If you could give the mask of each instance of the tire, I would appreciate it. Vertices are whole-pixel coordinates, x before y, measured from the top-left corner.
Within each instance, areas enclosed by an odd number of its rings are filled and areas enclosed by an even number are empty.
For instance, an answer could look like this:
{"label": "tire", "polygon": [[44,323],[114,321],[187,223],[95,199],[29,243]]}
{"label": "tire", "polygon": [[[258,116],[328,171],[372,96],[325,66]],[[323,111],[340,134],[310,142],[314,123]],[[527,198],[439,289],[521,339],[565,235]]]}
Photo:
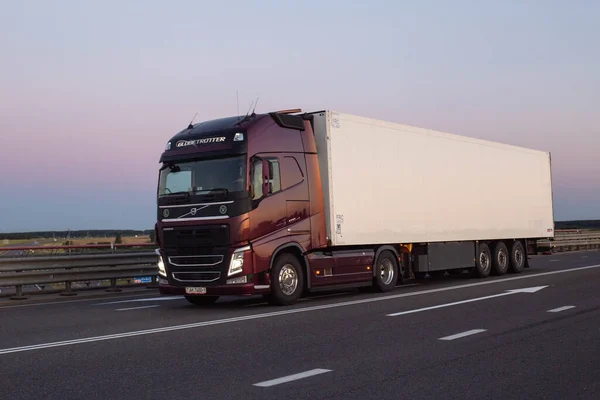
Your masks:
{"label": "tire", "polygon": [[472,275],[477,278],[484,278],[490,275],[491,271],[492,260],[492,256],[489,248],[486,244],[482,243],[478,246],[476,266],[472,270]]}
{"label": "tire", "polygon": [[218,300],[219,296],[208,296],[202,295],[200,296],[185,296],[186,300],[192,304],[199,306],[202,306],[209,305],[213,304]]}
{"label": "tire", "polygon": [[493,253],[492,266],[492,274],[498,276],[504,275],[508,270],[510,262],[510,258],[509,254],[508,249],[504,242],[497,242],[494,247]]}
{"label": "tire", "polygon": [[388,292],[392,290],[396,287],[399,277],[399,271],[397,259],[391,251],[386,250],[380,253],[375,264],[375,275],[373,279],[373,286],[377,292]]}
{"label": "tire", "polygon": [[304,275],[302,266],[298,259],[293,254],[285,253],[276,258],[271,273],[271,293],[269,296],[269,303],[273,305],[278,305],[285,306],[293,304],[299,299],[302,294],[304,286]]}
{"label": "tire", "polygon": [[510,272],[514,273],[518,273],[522,272],[525,267],[526,261],[527,256],[521,241],[514,241],[511,246],[510,253],[510,259],[509,268]]}

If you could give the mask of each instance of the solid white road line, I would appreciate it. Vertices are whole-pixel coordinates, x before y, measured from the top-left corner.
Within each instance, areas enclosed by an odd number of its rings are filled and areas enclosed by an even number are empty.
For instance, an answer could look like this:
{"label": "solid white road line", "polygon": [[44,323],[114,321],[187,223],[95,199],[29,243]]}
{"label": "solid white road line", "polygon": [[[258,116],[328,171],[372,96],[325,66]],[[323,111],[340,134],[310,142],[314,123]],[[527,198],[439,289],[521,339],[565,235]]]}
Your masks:
{"label": "solid white road line", "polygon": [[485,329],[475,329],[467,331],[448,336],[440,338],[438,339],[440,340],[449,341],[469,336],[484,332],[487,330]]}
{"label": "solid white road line", "polygon": [[183,296],[160,296],[162,297],[157,297],[137,299],[122,300],[118,301],[98,303],[92,305],[96,306],[103,305],[108,305],[124,303],[135,302],[159,301],[182,300],[185,298]]}
{"label": "solid white road line", "polygon": [[126,311],[144,309],[151,308],[160,307],[160,305],[150,305],[146,306],[135,307],[127,308],[117,309],[114,311]]}
{"label": "solid white road line", "polygon": [[253,386],[264,387],[269,387],[285,383],[318,375],[333,371],[328,369],[314,369],[308,371],[275,379],[254,384]]}
{"label": "solid white road line", "polygon": [[546,311],[548,312],[553,313],[556,313],[567,310],[574,308],[576,307],[574,306],[564,306],[562,307],[557,308],[550,310]]}
{"label": "solid white road line", "polygon": [[508,290],[503,293],[481,297],[464,300],[455,302],[442,304],[428,307],[400,312],[395,313],[387,314],[387,316],[397,316],[421,312],[441,308],[453,306],[467,303],[485,300],[493,298],[505,296],[520,293],[535,293],[542,289],[546,288],[548,286],[539,286],[537,287],[533,287],[520,289]]}
{"label": "solid white road line", "polygon": [[34,345],[11,348],[0,349],[0,355],[63,346],[124,338],[187,329],[244,321],[267,318],[284,315],[315,311],[383,301],[400,298],[416,296],[427,294],[501,283],[512,281],[586,270],[591,269],[600,268],[600,264],[570,269],[553,271],[542,273],[505,278],[467,284],[413,292],[369,298],[343,302],[278,311],[225,319],[199,322],[190,324],[169,326],[161,328],[127,332],[117,334],[84,338],[57,342],[45,343]]}
{"label": "solid white road line", "polygon": [[149,296],[146,292],[145,294],[131,295],[124,294],[120,296],[116,296],[101,298],[102,299],[97,298],[93,298],[72,300],[63,300],[46,302],[38,303],[22,304],[12,305],[0,305],[0,309],[18,308],[27,307],[31,307],[49,305],[59,305],[64,304],[86,302],[90,302],[102,300],[106,300],[122,298],[134,297],[138,297]]}

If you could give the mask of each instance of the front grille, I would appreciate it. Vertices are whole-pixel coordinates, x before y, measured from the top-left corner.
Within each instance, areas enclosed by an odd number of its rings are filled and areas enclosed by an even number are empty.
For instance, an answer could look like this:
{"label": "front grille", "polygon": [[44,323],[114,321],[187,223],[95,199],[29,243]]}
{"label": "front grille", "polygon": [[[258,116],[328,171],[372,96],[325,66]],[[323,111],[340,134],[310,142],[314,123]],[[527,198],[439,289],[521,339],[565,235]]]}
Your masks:
{"label": "front grille", "polygon": [[174,266],[189,267],[210,267],[215,266],[223,262],[224,256],[222,255],[192,255],[190,256],[172,256],[168,257],[169,263]]}
{"label": "front grille", "polygon": [[[229,225],[215,225],[184,227],[177,227],[163,231],[163,235],[164,247],[168,249],[178,249],[177,253],[182,254],[187,250],[194,249],[199,247],[216,246],[227,246],[230,244],[229,235]],[[194,255],[193,253],[188,255]]]}
{"label": "front grille", "polygon": [[173,278],[180,282],[203,282],[207,283],[216,281],[221,277],[221,273],[217,271],[213,271],[209,272],[173,272]]}

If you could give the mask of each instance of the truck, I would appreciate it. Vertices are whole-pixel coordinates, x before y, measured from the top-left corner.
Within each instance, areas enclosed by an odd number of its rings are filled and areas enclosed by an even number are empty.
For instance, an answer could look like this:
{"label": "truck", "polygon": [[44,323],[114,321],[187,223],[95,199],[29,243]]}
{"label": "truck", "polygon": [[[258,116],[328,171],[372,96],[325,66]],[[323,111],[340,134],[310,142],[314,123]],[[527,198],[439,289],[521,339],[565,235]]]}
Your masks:
{"label": "truck", "polygon": [[160,157],[157,191],[157,220],[155,225],[159,292],[165,295],[183,295],[192,305],[212,305],[221,296],[263,295],[274,305],[291,305],[307,292],[354,289],[387,293],[408,280],[451,274],[470,274],[474,279],[520,272],[529,267],[528,256],[536,252],[536,241],[554,237],[551,165],[551,153],[329,110],[310,112],[294,109],[219,118],[189,125],[170,139]]}

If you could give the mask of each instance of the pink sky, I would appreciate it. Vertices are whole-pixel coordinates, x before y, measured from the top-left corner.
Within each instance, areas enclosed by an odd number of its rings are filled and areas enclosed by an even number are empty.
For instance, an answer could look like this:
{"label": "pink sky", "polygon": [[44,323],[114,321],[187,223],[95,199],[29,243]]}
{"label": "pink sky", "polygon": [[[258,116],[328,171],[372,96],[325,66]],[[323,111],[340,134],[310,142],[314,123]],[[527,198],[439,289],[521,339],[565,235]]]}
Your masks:
{"label": "pink sky", "polygon": [[[157,3],[108,1],[91,6],[76,2],[61,6],[40,2],[34,9],[20,3],[8,4],[0,17],[0,46],[3,56],[0,90],[1,178],[3,190],[0,205],[4,216],[0,231],[48,229],[151,228],[154,222],[154,197],[158,159],[166,141],[189,122],[197,111],[199,120],[236,114],[236,90],[239,90],[242,113],[259,96],[258,111],[298,107],[309,110],[326,108],[544,150],[552,152],[557,219],[600,218],[600,80],[599,29],[594,17],[600,10],[598,3],[537,7],[532,5],[456,3],[453,7],[426,4],[373,6],[367,14],[362,6],[318,5],[321,12],[315,15],[308,4],[298,10],[282,3],[265,8],[249,3],[200,5],[191,1],[175,6]],[[93,208],[97,219],[90,219],[88,208]],[[39,190],[51,199],[33,195]],[[275,17],[285,15],[285,22]]]}

